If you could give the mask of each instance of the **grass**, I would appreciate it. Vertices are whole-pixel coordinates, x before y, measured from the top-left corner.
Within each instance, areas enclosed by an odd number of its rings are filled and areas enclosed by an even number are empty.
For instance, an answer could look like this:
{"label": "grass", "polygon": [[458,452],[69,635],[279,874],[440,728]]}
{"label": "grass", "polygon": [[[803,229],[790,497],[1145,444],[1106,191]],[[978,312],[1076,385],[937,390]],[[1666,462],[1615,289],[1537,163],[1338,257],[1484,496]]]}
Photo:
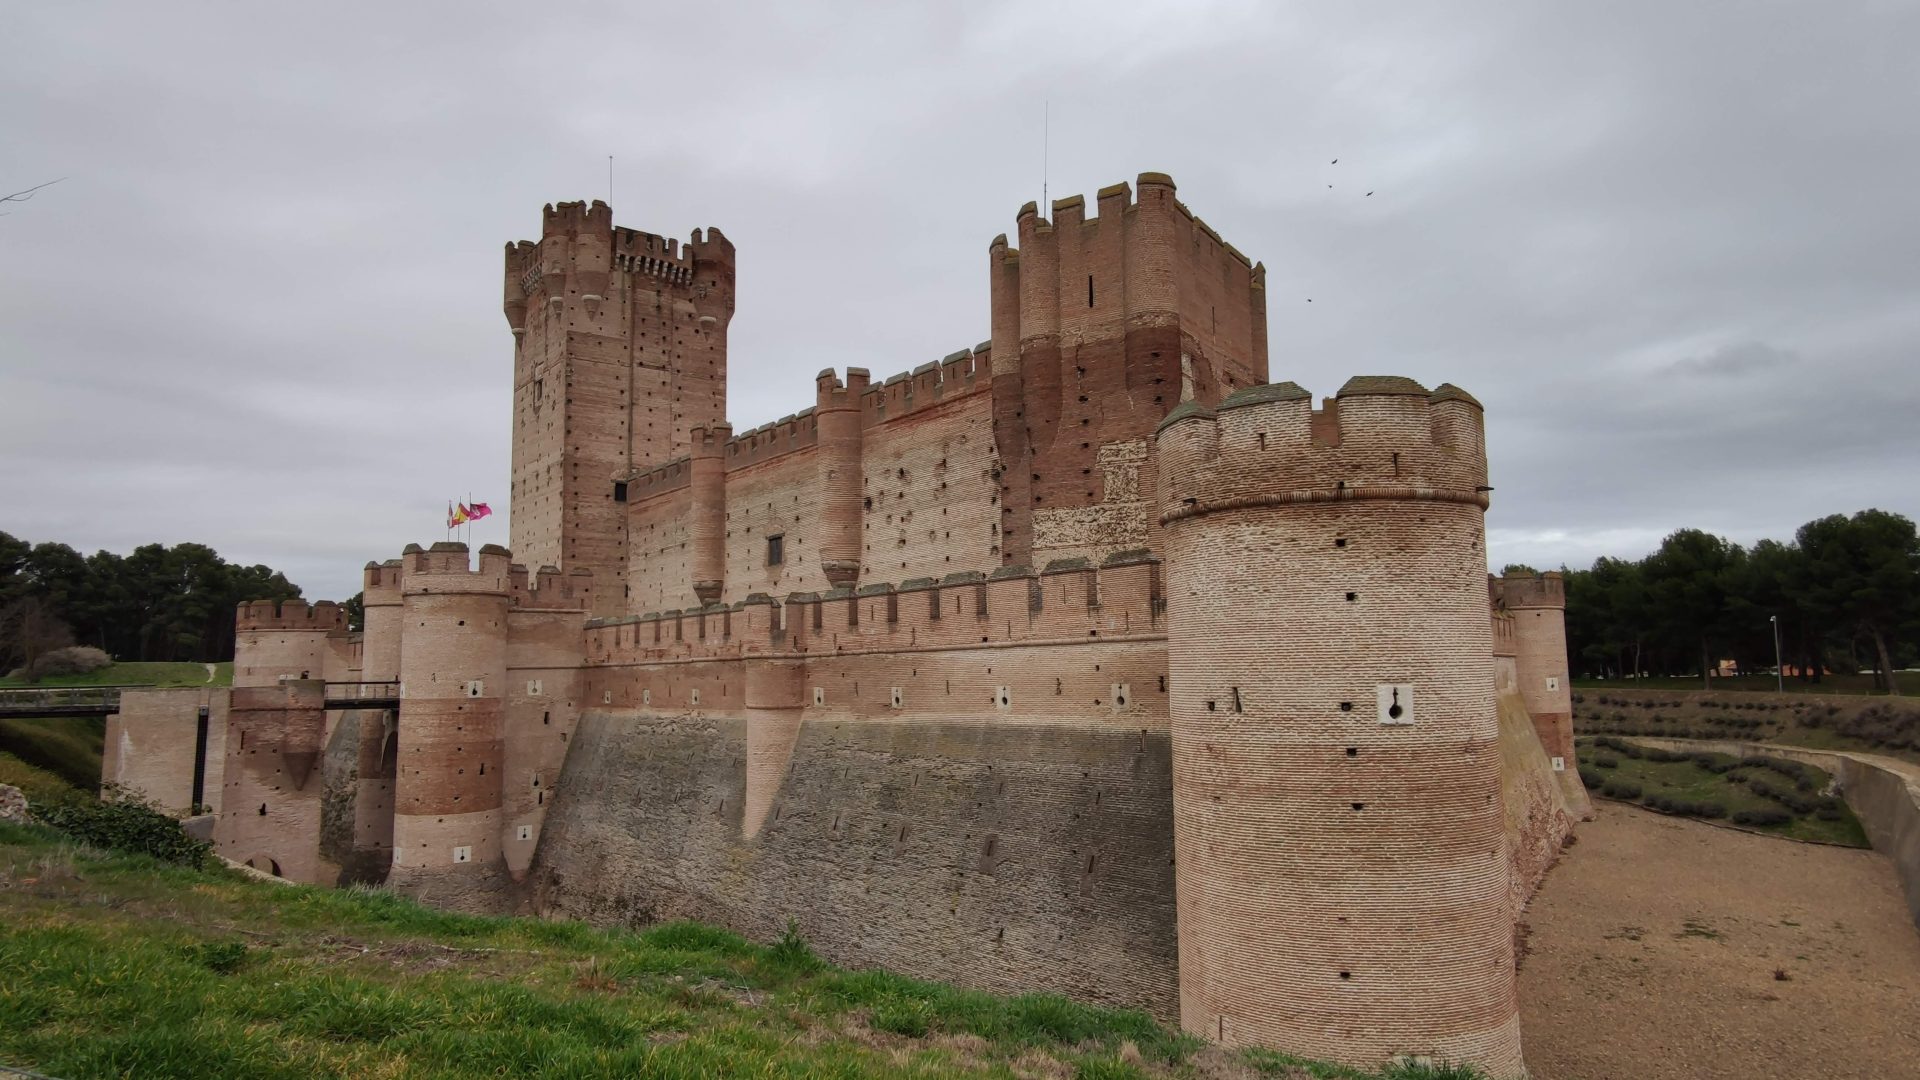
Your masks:
{"label": "grass", "polygon": [[53,718],[0,718],[0,752],[36,769],[52,774],[73,787],[88,790],[96,789],[100,781],[104,740],[104,721],[100,718],[57,717]]}
{"label": "grass", "polygon": [[436,911],[384,892],[293,887],[247,879],[225,869],[200,871],[77,847],[50,829],[0,824],[0,1027],[0,1063],[67,1078],[244,1076],[295,1080],[355,1076],[449,1079],[482,1076],[875,1078],[1044,1077],[1082,1080],[1246,1076],[1454,1080],[1470,1072],[1413,1068],[1372,1075],[1268,1053],[1213,1050],[1138,1013],[1089,1007],[1050,995],[999,996],[872,971],[847,971],[822,963],[794,931],[768,947],[707,926],[674,922],[638,932],[528,919],[475,917]]}
{"label": "grass", "polygon": [[[1742,811],[1770,811],[1790,813],[1791,819],[1779,825],[1740,827],[1793,839],[1857,847],[1870,847],[1857,817],[1835,796],[1837,814],[1830,818],[1796,811],[1761,791],[1794,792],[1794,782],[1770,769],[1740,764],[1743,759],[1721,754],[1695,753],[1680,761],[1660,761],[1632,757],[1605,749],[1590,738],[1577,739],[1583,776],[1597,775],[1612,783],[1625,782],[1641,789],[1638,796],[1622,800],[1645,803],[1658,797],[1697,804],[1715,803],[1726,812],[1718,820],[1729,820]],[[1816,792],[1795,794],[1812,800],[1831,785],[1831,776],[1811,766],[1796,766],[1815,779]],[[1592,795],[1606,797],[1600,788],[1589,786]],[[1717,773],[1708,762],[1725,770]]]}
{"label": "grass", "polygon": [[0,783],[20,789],[32,803],[44,803],[60,801],[80,791],[61,776],[30,764],[8,753],[0,752]]}
{"label": "grass", "polygon": [[228,686],[232,684],[232,662],[214,663],[212,675],[208,671],[208,665],[197,662],[118,662],[91,673],[68,676],[50,676],[36,683],[30,683],[10,676],[0,677],[0,688],[49,687],[137,686],[174,687]]}

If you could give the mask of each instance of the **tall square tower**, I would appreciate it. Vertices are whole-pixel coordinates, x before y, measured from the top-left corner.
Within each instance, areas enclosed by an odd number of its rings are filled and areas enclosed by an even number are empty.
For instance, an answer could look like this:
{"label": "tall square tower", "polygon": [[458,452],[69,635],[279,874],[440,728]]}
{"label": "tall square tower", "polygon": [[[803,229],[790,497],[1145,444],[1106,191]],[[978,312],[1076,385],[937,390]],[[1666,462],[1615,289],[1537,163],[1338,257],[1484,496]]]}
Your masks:
{"label": "tall square tower", "polygon": [[[724,423],[727,330],[735,305],[734,247],[717,229],[695,230],[687,243],[614,225],[608,204],[595,200],[546,206],[541,239],[506,246],[503,308],[515,339],[511,547],[525,565],[591,569],[600,582],[624,581],[627,549],[624,481],[630,474],[689,454],[691,431]],[[596,589],[595,615],[618,614],[622,607],[620,589]]]}

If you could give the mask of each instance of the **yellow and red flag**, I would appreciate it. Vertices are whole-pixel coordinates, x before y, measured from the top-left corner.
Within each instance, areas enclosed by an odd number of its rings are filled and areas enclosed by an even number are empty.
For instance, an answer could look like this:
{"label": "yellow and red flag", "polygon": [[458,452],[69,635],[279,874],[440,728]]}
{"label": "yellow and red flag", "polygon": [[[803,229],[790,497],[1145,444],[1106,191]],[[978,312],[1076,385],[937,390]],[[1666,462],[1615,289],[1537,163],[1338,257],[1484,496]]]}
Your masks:
{"label": "yellow and red flag", "polygon": [[463,504],[450,503],[448,514],[448,528],[453,528],[470,521],[472,516],[468,508]]}

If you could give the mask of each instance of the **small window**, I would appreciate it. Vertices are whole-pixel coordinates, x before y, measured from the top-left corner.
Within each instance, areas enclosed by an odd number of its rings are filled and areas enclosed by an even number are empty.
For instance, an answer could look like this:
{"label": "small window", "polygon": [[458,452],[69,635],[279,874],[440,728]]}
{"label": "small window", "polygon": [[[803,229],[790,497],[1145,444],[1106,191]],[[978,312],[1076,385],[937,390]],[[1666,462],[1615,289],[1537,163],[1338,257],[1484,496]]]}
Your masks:
{"label": "small window", "polygon": [[767,565],[771,566],[783,564],[784,559],[784,534],[778,534],[767,537]]}
{"label": "small window", "polygon": [[628,499],[628,483],[620,480],[613,483],[613,497],[616,502],[625,503]]}

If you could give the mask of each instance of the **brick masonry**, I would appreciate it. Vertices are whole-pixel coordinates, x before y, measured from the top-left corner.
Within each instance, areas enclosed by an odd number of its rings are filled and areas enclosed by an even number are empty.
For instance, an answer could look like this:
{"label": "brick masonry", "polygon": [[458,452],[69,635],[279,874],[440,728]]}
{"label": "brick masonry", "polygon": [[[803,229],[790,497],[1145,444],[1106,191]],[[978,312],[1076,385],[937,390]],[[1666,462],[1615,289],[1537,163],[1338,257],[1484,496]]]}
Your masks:
{"label": "brick masonry", "polygon": [[[502,301],[513,340],[513,550],[438,543],[365,568],[366,629],[349,634],[332,604],[243,605],[234,691],[215,697],[221,851],[300,881],[382,880],[444,906],[636,922],[691,916],[770,938],[792,917],[828,959],[1009,992],[1042,990],[1147,1010],[1215,1041],[1266,1044],[1370,1067],[1398,1054],[1468,1059],[1501,1078],[1522,1073],[1513,970],[1515,918],[1585,804],[1571,756],[1558,580],[1485,578],[1486,459],[1479,404],[1457,388],[1362,376],[1318,409],[1299,386],[1269,383],[1263,272],[1176,199],[1171,179],[1151,172],[1083,199],[1021,209],[1014,234],[989,244],[989,339],[884,379],[859,369],[820,372],[813,402],[774,422],[737,430],[725,418],[726,338],[734,306],[735,247],[711,227],[684,242],[617,226],[602,202],[547,207],[539,239],[507,247]],[[178,800],[187,700],[132,694],[115,722],[106,771]],[[398,682],[399,709],[324,710],[325,685]]]}

